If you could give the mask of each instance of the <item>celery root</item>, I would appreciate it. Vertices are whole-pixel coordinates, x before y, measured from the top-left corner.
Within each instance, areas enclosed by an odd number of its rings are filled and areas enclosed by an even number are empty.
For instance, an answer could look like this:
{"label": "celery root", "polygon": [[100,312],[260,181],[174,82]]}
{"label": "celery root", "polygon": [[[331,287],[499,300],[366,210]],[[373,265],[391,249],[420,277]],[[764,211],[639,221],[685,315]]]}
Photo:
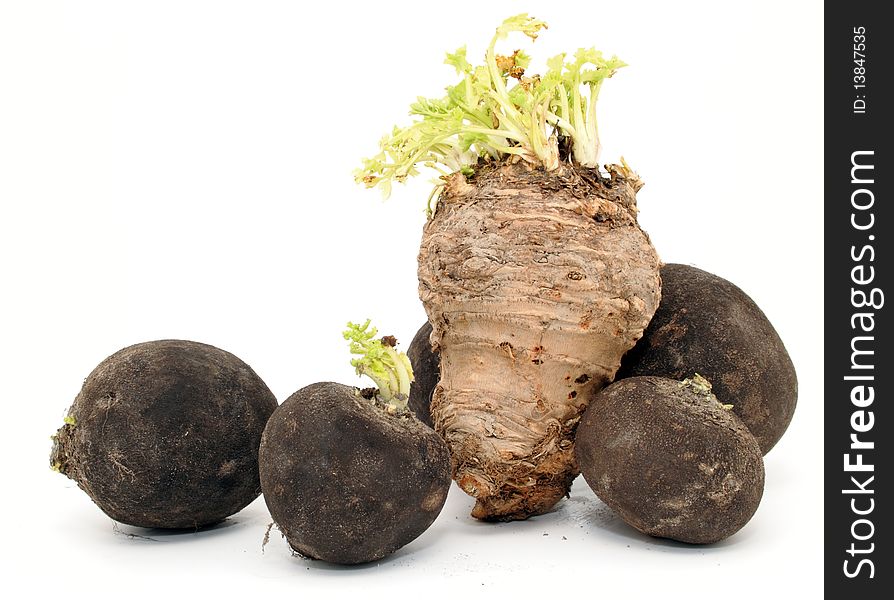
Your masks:
{"label": "celery root", "polygon": [[430,342],[440,354],[440,379],[430,403],[434,425],[450,447],[454,480],[477,501],[472,515],[483,520],[514,520],[546,512],[565,494],[578,471],[573,452],[573,433],[592,395],[613,379],[622,357],[641,336],[658,305],[660,293],[659,258],[637,221],[636,193],[643,184],[625,163],[600,169],[595,107],[601,84],[625,64],[594,49],[580,49],[569,60],[564,53],[549,59],[543,76],[525,74],[531,59],[519,49],[506,56],[497,54],[494,45],[515,31],[534,39],[546,24],[524,14],[504,20],[487,49],[483,66],[469,64],[464,46],[446,58],[462,78],[442,99],[420,99],[410,107],[417,120],[383,138],[379,155],[366,160],[356,179],[389,193],[392,183],[416,174],[419,164],[442,173],[429,202],[429,219],[424,229],[418,262],[419,292],[433,330]]}
{"label": "celery root", "polygon": [[441,358],[441,380],[434,393],[431,409],[436,429],[444,435],[451,449],[455,481],[478,501],[472,515],[484,519],[518,519],[546,511],[565,495],[577,471],[572,448],[573,432],[590,396],[612,380],[624,353],[637,342],[656,308],[660,285],[657,255],[636,220],[635,192],[639,180],[621,168],[613,169],[611,179],[571,167],[552,174],[520,164],[504,164],[477,174],[469,183],[448,184],[433,219],[425,226],[419,258],[420,295],[433,327],[432,341]]}

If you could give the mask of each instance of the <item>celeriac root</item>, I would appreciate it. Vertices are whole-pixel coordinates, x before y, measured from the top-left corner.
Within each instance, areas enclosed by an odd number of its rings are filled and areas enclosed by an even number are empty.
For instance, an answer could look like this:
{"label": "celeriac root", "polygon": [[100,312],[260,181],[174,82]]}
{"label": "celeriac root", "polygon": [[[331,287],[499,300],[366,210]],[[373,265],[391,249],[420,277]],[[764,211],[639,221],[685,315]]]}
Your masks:
{"label": "celeriac root", "polygon": [[497,165],[483,165],[469,182],[459,173],[450,178],[432,218],[425,227],[419,257],[420,295],[433,327],[432,344],[440,353],[441,377],[430,406],[436,428],[450,446],[454,480],[477,501],[472,515],[483,520],[513,520],[544,513],[566,494],[578,470],[573,453],[573,435],[578,420],[592,395],[612,380],[624,354],[639,339],[657,307],[660,295],[659,259],[647,236],[637,225],[635,195],[642,183],[627,167],[611,166],[609,178],[595,170],[564,165],[552,173],[520,163],[503,162]]}

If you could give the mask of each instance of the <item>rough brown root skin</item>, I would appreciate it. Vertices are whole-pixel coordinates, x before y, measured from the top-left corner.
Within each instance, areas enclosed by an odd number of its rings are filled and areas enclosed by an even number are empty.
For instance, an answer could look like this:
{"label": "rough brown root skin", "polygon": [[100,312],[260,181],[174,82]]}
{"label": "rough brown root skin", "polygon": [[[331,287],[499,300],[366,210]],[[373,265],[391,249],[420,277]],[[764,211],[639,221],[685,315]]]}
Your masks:
{"label": "rough brown root skin", "polygon": [[610,179],[596,170],[565,166],[550,173],[515,162],[494,165],[481,165],[470,182],[458,174],[448,182],[434,215],[424,229],[419,258],[420,296],[433,326],[432,343],[441,357],[441,379],[433,394],[431,410],[436,430],[444,436],[451,450],[453,475],[459,486],[478,500],[472,515],[482,520],[515,520],[546,512],[566,494],[578,471],[573,452],[573,434],[578,421],[592,395],[612,380],[625,352],[637,343],[658,305],[660,293],[659,259],[646,234],[637,225],[635,192],[643,185],[626,167],[612,166]]}

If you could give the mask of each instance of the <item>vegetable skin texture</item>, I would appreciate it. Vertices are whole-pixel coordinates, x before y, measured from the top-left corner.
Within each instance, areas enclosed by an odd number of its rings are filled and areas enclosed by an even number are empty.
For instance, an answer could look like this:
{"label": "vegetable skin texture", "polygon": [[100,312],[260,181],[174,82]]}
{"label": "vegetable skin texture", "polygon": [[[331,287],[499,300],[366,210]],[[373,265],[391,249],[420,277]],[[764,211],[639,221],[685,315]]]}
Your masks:
{"label": "vegetable skin texture", "polygon": [[415,380],[410,390],[408,406],[414,413],[418,419],[430,427],[434,427],[431,415],[430,405],[432,395],[440,377],[440,356],[432,350],[430,339],[433,327],[427,321],[417,332],[407,350],[407,355],[411,362]]}
{"label": "vegetable skin texture", "polygon": [[66,423],[55,435],[50,465],[76,482],[107,515],[118,522],[145,528],[194,529],[216,523],[245,507],[260,494],[257,458],[263,426],[278,404],[274,396],[257,374],[236,356],[209,345],[184,340],[164,340],[141,343],[123,349],[105,359],[87,377],[66,418]]}
{"label": "vegetable skin texture", "polygon": [[764,484],[764,468],[760,448],[746,426],[710,393],[710,389],[660,377],[634,377],[614,383],[598,393],[583,416],[576,437],[576,453],[584,478],[599,498],[620,515],[625,522],[645,534],[696,544],[709,544],[725,539],[740,530],[751,518],[759,506]]}
{"label": "vegetable skin texture", "polygon": [[733,405],[733,412],[741,418],[757,440],[764,455],[770,451],[784,434],[793,416],[797,401],[798,387],[795,368],[778,334],[763,312],[746,293],[729,281],[697,268],[680,264],[666,264],[661,270],[663,289],[660,305],[641,340],[623,359],[618,378],[645,375],[682,379],[696,372],[710,381],[719,401]]}
{"label": "vegetable skin texture", "polygon": [[356,388],[329,382],[311,384],[290,396],[275,412],[265,429],[260,448],[260,472],[265,501],[275,522],[294,550],[304,556],[340,564],[359,564],[381,559],[417,538],[431,525],[443,507],[450,485],[448,451],[442,439],[408,412],[395,416],[360,394]]}
{"label": "vegetable skin texture", "polygon": [[484,520],[515,520],[546,512],[566,494],[578,471],[573,451],[573,433],[590,397],[614,378],[622,356],[636,343],[658,305],[660,294],[659,259],[646,234],[637,225],[635,195],[642,182],[624,166],[610,166],[610,178],[596,170],[570,165],[549,173],[521,162],[506,161],[495,165],[480,165],[469,182],[459,173],[449,179],[435,213],[424,229],[419,258],[420,296],[433,328],[431,342],[441,361],[441,376],[430,405],[436,430],[444,436],[451,451],[453,476],[462,489],[478,500],[471,515]]}

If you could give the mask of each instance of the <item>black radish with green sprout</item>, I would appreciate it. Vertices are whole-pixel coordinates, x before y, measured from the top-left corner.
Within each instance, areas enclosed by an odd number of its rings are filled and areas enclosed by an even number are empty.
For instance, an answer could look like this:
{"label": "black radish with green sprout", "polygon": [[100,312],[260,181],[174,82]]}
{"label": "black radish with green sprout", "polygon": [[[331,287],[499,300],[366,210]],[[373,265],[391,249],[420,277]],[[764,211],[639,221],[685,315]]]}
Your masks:
{"label": "black radish with green sprout", "polygon": [[236,356],[209,345],[183,340],[161,340],[138,344],[122,349],[104,360],[90,373],[71,407],[63,425],[55,435],[50,466],[75,481],[107,515],[118,522],[141,527],[192,530],[215,523],[244,508],[259,495],[258,450],[264,426],[278,404],[275,397],[255,372]]}
{"label": "black radish with green sprout", "polygon": [[407,355],[397,351],[394,337],[375,338],[378,332],[367,323],[360,325],[349,323],[344,335],[356,357],[351,361],[358,374],[369,376],[378,387],[361,389],[330,382],[312,384],[295,392],[272,415],[263,434],[259,456],[261,484],[270,513],[292,549],[304,556],[340,564],[357,564],[378,560],[396,551],[422,534],[438,516],[446,499],[450,483],[449,455],[445,443],[432,429],[418,421],[406,407],[413,375]]}
{"label": "black radish with green sprout", "polygon": [[356,180],[389,193],[393,182],[418,174],[420,167],[432,167],[441,176],[429,200],[430,218],[424,228],[418,260],[419,292],[433,330],[430,343],[440,357],[440,378],[430,403],[435,429],[447,439],[453,460],[453,477],[477,502],[472,514],[484,520],[513,520],[545,512],[566,495],[577,471],[573,453],[573,433],[590,397],[614,378],[622,356],[639,339],[657,307],[660,295],[659,258],[637,221],[636,193],[643,183],[623,161],[600,170],[596,104],[603,83],[625,64],[592,48],[550,58],[542,75],[529,74],[530,56],[519,50],[501,56],[495,45],[515,32],[534,40],[546,24],[523,13],[505,20],[497,29],[479,66],[470,61],[465,46],[446,57],[460,77],[443,98],[417,100],[409,110],[416,120],[382,139],[380,153],[364,162]]}
{"label": "black radish with green sprout", "polygon": [[712,392],[710,383],[698,374],[681,381],[658,377],[634,377],[615,382],[598,393],[583,416],[576,434],[576,453],[582,474],[594,492],[628,524],[646,534],[696,544],[714,543],[733,535],[749,521],[758,508],[764,488],[764,467],[760,448],[748,429],[733,412],[731,405],[721,403]]}

